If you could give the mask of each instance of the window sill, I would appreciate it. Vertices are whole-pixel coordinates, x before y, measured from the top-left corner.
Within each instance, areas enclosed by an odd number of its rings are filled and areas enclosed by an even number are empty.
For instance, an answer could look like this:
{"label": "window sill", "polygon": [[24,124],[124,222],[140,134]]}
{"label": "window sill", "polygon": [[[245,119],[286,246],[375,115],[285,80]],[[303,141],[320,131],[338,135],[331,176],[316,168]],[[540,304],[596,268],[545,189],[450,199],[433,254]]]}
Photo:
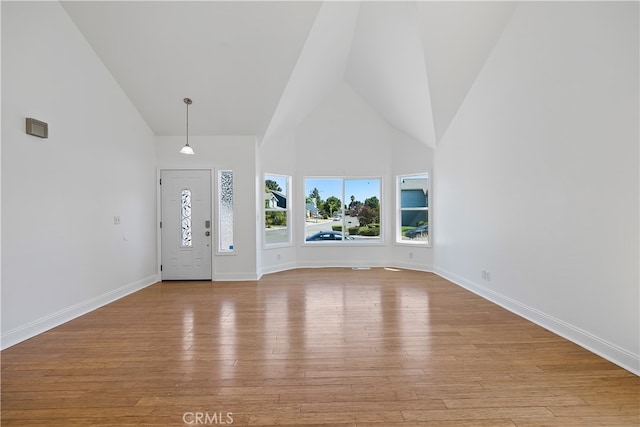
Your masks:
{"label": "window sill", "polygon": [[304,241],[302,245],[309,247],[321,247],[325,246],[336,247],[345,247],[356,246],[360,247],[367,246],[371,247],[378,246],[385,246],[385,241],[380,241],[354,240],[348,240],[346,241]]}

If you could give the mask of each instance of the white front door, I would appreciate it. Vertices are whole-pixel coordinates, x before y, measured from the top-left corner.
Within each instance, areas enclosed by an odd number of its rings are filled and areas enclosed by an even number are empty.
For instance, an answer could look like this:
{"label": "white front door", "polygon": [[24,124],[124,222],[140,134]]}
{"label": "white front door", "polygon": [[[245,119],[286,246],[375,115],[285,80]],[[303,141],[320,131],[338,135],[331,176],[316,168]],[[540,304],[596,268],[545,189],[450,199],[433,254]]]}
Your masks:
{"label": "white front door", "polygon": [[161,170],[161,274],[162,280],[212,280],[211,193],[211,172],[207,170]]}

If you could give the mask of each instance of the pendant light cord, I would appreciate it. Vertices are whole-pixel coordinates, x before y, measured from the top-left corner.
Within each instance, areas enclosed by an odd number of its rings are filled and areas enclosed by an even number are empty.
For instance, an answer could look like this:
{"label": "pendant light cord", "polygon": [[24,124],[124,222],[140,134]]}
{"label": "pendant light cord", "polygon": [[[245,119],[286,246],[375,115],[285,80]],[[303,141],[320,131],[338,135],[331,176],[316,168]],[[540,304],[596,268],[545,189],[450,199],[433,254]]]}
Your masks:
{"label": "pendant light cord", "polygon": [[188,142],[189,136],[189,106],[192,102],[193,101],[189,98],[184,98],[184,101],[187,107],[186,110],[186,145],[189,146],[189,140]]}

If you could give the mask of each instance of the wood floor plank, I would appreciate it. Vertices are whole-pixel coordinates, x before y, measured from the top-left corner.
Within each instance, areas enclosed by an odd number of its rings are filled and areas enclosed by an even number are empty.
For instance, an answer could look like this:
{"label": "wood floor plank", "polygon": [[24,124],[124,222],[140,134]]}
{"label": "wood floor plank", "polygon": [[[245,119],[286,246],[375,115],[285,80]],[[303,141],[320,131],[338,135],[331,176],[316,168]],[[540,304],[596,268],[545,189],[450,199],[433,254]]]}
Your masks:
{"label": "wood floor plank", "polygon": [[266,275],[257,282],[160,282],[1,352],[1,426],[160,426],[187,425],[194,414],[231,414],[235,426],[377,427],[420,426],[636,426],[640,424],[640,378],[591,353],[435,275],[412,271],[329,269],[301,269]]}
{"label": "wood floor plank", "polygon": [[401,412],[406,420],[411,421],[464,421],[479,420],[502,419],[510,419],[515,417],[530,418],[530,417],[541,418],[554,417],[553,413],[544,407],[528,406],[523,407],[489,408],[448,409],[444,410],[439,409],[433,410],[410,410]]}
{"label": "wood floor plank", "polygon": [[445,420],[429,421],[413,421],[409,423],[405,422],[399,423],[358,423],[356,427],[405,427],[408,425],[418,427],[513,427],[517,426],[510,419],[488,419],[486,420],[459,420],[449,421]]}

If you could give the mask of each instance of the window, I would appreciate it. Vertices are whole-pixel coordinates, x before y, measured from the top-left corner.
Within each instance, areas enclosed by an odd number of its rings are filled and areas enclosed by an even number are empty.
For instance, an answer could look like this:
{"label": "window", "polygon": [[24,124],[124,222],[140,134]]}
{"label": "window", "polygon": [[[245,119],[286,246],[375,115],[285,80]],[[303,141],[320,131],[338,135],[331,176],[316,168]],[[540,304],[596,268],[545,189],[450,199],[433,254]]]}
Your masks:
{"label": "window", "polygon": [[398,176],[398,224],[396,241],[400,243],[421,244],[429,244],[429,177],[427,173],[422,174]]}
{"label": "window", "polygon": [[191,190],[186,189],[181,192],[181,247],[192,247],[192,223],[191,225],[192,218],[191,209],[192,211]]}
{"label": "window", "polygon": [[290,216],[289,213],[290,206],[289,199],[290,177],[281,175],[269,174],[265,174],[264,196],[265,210],[264,241],[266,246],[288,244],[291,242],[291,235],[289,221]]}
{"label": "window", "polygon": [[218,209],[218,235],[219,239],[218,252],[225,252],[229,253],[234,251],[233,234],[233,172],[226,170],[218,172],[218,198],[219,202]]}
{"label": "window", "polygon": [[381,242],[381,223],[380,219],[381,205],[381,178],[305,178],[305,238],[306,242],[341,241],[355,241],[377,243]]}

